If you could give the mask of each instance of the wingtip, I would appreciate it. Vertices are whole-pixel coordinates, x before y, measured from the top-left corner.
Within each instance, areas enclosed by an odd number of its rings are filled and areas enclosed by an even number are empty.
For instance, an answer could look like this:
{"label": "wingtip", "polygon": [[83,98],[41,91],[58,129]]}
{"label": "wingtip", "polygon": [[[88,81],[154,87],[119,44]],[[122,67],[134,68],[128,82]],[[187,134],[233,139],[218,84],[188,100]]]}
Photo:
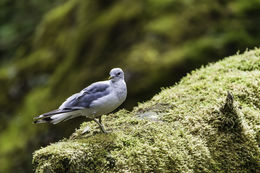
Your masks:
{"label": "wingtip", "polygon": [[42,115],[40,115],[35,117],[34,116],[33,121],[34,119],[33,124],[37,124],[45,122],[45,121],[42,120],[43,116],[42,118]]}
{"label": "wingtip", "polygon": [[41,120],[42,119],[33,121],[33,125],[34,124],[47,123],[49,121]]}
{"label": "wingtip", "polygon": [[44,118],[42,113],[41,115],[39,115],[33,118],[33,120],[38,120]]}

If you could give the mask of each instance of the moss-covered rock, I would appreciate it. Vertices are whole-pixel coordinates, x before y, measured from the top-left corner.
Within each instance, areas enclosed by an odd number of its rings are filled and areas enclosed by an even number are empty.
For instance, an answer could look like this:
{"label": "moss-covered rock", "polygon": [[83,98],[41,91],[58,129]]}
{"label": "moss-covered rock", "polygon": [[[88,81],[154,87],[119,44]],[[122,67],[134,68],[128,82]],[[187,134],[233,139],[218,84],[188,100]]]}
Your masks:
{"label": "moss-covered rock", "polygon": [[[79,123],[74,120],[54,126],[43,125],[37,127],[31,124],[32,118],[37,115],[56,108],[69,96],[97,80],[104,80],[112,67],[118,66],[124,69],[127,75],[127,84],[130,89],[124,107],[130,110],[137,102],[150,98],[159,91],[160,87],[173,85],[177,81],[187,72],[209,62],[215,61],[225,56],[233,54],[238,50],[243,50],[259,45],[260,36],[259,32],[260,28],[259,22],[260,5],[259,0],[232,0],[228,1],[214,0],[203,1],[199,0],[159,0],[125,0],[121,1],[111,0],[61,0],[62,4],[47,12],[41,21],[35,30],[35,33],[28,38],[32,43],[20,48],[17,52],[13,52],[14,57],[10,64],[1,65],[0,74],[0,112],[1,116],[0,127],[0,158],[1,172],[29,172],[31,168],[31,157],[30,153],[40,146],[46,145],[51,141],[55,141],[69,135]],[[38,12],[37,4],[44,5],[32,0],[33,7]],[[19,16],[19,22],[23,28],[26,22],[20,19],[21,15],[12,13]],[[16,1],[18,5],[26,6],[29,4]],[[30,10],[26,10],[28,15],[34,16]],[[147,112],[139,116],[147,118]],[[4,4],[9,4],[9,0],[4,0]],[[152,112],[154,119],[156,119],[156,114]],[[2,42],[7,42],[6,38]],[[5,11],[1,10],[1,14]]]}
{"label": "moss-covered rock", "polygon": [[[112,132],[108,134],[100,134],[99,129],[95,129],[96,125],[92,123],[84,123],[71,135],[70,139],[66,139],[35,151],[33,155],[33,164],[36,172],[184,172],[256,172],[259,168],[260,151],[259,147],[260,139],[260,50],[256,50],[233,56],[195,71],[183,78],[179,83],[172,87],[164,89],[149,101],[140,104],[131,112],[122,109],[116,113],[106,116],[104,121],[106,126]],[[89,134],[82,135],[82,131],[87,124],[93,129]]]}

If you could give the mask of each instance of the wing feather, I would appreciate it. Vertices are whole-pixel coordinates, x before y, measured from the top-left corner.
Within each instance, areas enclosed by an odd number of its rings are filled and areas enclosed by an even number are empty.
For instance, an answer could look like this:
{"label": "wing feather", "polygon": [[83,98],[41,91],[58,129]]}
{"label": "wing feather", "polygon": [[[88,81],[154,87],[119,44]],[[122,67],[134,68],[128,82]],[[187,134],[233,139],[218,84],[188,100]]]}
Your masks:
{"label": "wing feather", "polygon": [[82,108],[88,108],[90,107],[92,102],[100,98],[109,94],[109,89],[108,91],[109,85],[109,84],[105,82],[98,82],[91,84],[91,85],[84,89],[79,93],[77,93],[68,98],[59,108],[60,109],[73,108],[77,107]]}

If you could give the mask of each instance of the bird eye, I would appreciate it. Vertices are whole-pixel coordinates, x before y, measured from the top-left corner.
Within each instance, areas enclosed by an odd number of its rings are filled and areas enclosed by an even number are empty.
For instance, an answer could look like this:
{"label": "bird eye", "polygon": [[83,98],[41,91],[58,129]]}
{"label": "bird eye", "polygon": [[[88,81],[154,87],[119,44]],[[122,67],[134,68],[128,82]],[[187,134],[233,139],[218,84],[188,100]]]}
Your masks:
{"label": "bird eye", "polygon": [[118,72],[117,75],[118,76],[122,73]]}

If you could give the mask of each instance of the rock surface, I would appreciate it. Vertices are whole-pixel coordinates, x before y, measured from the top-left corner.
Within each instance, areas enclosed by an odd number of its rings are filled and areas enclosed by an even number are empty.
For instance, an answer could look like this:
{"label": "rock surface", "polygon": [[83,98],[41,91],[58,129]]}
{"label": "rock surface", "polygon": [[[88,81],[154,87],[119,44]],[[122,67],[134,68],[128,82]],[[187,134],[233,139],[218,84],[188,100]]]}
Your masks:
{"label": "rock surface", "polygon": [[[150,100],[140,104],[131,112],[121,110],[113,114],[107,115],[104,121],[106,127],[112,132],[108,134],[99,134],[99,129],[95,129],[95,123],[90,124],[92,130],[89,134],[81,135],[82,130],[90,123],[84,123],[71,135],[70,139],[66,139],[37,150],[33,155],[33,164],[36,172],[160,172],[208,172],[256,172],[259,167],[260,152],[259,148],[260,140],[260,50],[256,49],[243,54],[230,57],[192,72],[182,79],[179,83],[172,87],[164,89]],[[156,114],[156,121],[150,120],[149,115],[154,119]]]}

